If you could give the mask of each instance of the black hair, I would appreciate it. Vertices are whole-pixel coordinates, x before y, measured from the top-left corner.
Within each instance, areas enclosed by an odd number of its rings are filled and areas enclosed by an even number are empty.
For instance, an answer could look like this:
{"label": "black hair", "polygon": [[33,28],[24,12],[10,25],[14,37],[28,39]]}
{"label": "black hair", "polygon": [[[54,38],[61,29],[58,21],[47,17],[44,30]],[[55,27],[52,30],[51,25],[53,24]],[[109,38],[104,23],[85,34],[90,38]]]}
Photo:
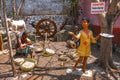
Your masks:
{"label": "black hair", "polygon": [[90,22],[89,18],[85,17],[83,17],[81,21],[85,20],[89,23]]}
{"label": "black hair", "polygon": [[28,34],[25,30],[22,35],[23,37],[23,35],[27,35]]}

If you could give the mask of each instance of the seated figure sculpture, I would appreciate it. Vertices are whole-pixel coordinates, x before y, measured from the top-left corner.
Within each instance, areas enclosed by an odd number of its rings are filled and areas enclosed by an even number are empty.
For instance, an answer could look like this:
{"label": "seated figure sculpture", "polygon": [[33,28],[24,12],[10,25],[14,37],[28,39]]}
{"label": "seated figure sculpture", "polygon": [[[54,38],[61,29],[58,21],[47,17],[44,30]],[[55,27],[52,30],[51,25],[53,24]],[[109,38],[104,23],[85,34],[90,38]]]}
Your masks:
{"label": "seated figure sculpture", "polygon": [[26,56],[28,56],[29,53],[32,59],[33,56],[33,46],[31,46],[32,44],[31,40],[28,38],[28,34],[25,30],[22,34],[22,36],[17,38],[16,52],[16,55],[21,55],[22,54]]}

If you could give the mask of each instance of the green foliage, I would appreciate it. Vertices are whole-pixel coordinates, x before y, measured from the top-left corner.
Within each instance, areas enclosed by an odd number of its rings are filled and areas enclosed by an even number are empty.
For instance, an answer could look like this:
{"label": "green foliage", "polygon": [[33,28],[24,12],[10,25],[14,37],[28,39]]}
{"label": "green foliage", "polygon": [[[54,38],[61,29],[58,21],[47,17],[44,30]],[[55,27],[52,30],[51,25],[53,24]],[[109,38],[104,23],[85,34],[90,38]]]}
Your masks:
{"label": "green foliage", "polygon": [[75,7],[77,5],[78,1],[79,0],[62,0],[63,2],[67,1],[70,2],[71,8]]}
{"label": "green foliage", "polygon": [[70,4],[69,9],[68,15],[71,16],[72,20],[72,24],[77,24],[77,19],[79,12],[77,8],[78,8],[78,0],[61,0],[64,2],[68,2]]}
{"label": "green foliage", "polygon": [[9,18],[13,17],[13,13],[12,12],[8,12],[7,15]]}

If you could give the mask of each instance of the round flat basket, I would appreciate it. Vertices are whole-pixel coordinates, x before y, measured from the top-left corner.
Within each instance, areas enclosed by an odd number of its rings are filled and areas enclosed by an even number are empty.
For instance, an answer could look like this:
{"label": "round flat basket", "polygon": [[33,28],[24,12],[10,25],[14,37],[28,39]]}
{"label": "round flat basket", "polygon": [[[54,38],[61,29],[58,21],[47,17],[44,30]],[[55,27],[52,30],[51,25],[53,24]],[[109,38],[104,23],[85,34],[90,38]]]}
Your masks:
{"label": "round flat basket", "polygon": [[35,67],[35,63],[29,61],[25,61],[22,65],[21,63],[20,69],[21,67],[21,70],[26,72],[31,70]]}
{"label": "round flat basket", "polygon": [[51,56],[55,54],[55,51],[51,49],[47,48],[45,50],[45,54],[44,52],[43,56],[47,57]]}
{"label": "round flat basket", "polygon": [[14,60],[15,64],[20,65],[26,60],[23,58],[15,58]]}
{"label": "round flat basket", "polygon": [[35,67],[37,66],[37,61],[31,58],[26,58],[24,62],[20,65],[21,70],[26,71],[26,72],[31,70]]}
{"label": "round flat basket", "polygon": [[35,51],[37,53],[39,53],[43,51],[43,48],[36,48]]}
{"label": "round flat basket", "polygon": [[113,38],[114,36],[114,35],[106,33],[101,33],[99,34],[103,37],[109,38]]}
{"label": "round flat basket", "polygon": [[32,58],[26,58],[25,61],[29,61],[34,63],[36,68],[37,65],[37,60],[36,60]]}

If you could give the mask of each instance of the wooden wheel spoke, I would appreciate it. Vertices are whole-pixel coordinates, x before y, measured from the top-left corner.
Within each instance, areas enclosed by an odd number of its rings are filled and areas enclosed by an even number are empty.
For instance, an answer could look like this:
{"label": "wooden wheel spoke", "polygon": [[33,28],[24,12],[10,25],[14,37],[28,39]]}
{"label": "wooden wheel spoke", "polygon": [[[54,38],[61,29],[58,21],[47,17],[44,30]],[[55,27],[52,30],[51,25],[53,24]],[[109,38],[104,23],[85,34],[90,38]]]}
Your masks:
{"label": "wooden wheel spoke", "polygon": [[42,30],[38,32],[45,33],[45,32],[46,31]]}
{"label": "wooden wheel spoke", "polygon": [[39,21],[36,26],[36,30],[37,34],[38,34],[42,37],[45,37],[45,33],[47,33],[48,37],[48,38],[54,36],[56,33],[57,32],[57,28],[55,22],[49,19],[43,19]]}

